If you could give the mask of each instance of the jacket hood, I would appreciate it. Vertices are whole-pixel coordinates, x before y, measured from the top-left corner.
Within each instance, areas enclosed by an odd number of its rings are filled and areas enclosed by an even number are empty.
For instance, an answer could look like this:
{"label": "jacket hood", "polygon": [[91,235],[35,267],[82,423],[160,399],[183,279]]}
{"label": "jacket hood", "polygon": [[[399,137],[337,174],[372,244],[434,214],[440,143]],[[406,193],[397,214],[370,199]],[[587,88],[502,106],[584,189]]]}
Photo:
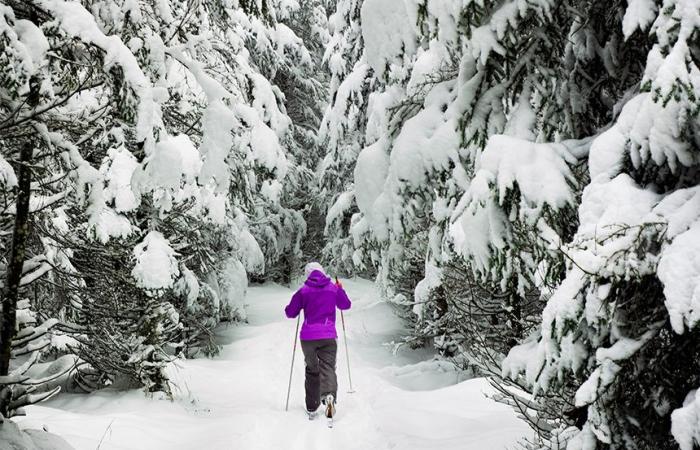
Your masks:
{"label": "jacket hood", "polygon": [[323,287],[329,284],[331,280],[322,272],[318,270],[313,270],[309,275],[305,283],[307,286],[314,287],[318,288]]}

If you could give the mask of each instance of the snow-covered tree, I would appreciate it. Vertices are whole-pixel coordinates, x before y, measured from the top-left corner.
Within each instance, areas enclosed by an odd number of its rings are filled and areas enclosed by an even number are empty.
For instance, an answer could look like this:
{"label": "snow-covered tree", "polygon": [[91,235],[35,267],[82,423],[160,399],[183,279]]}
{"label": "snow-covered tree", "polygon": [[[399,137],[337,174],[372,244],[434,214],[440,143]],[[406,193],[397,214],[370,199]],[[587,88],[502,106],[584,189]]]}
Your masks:
{"label": "snow-covered tree", "polygon": [[[32,286],[31,308],[41,316],[60,318],[60,329],[72,334],[76,341],[60,350],[81,356],[76,382],[87,389],[124,378],[151,391],[168,390],[166,367],[173,357],[202,349],[214,352],[211,330],[220,320],[245,319],[243,305],[248,273],[265,273],[265,264],[295,245],[305,229],[301,214],[279,201],[292,162],[287,158],[297,131],[285,108],[285,95],[275,82],[287,81],[290,95],[309,90],[319,99],[323,84],[304,78],[314,67],[303,41],[284,23],[300,10],[298,2],[180,1],[159,2],[33,0],[29,2],[7,1],[0,5],[0,52],[2,88],[0,114],[4,206],[3,245],[8,249],[16,209],[17,167],[31,167],[31,197],[21,229],[27,230],[27,255],[2,274],[14,280],[24,264],[24,275],[12,304]],[[274,248],[270,249],[259,233],[261,219],[276,221]],[[301,100],[297,127],[315,128]],[[13,322],[3,320],[3,349],[16,332]],[[13,316],[13,308],[2,308],[5,316]],[[27,158],[19,158],[20,149],[26,149]]]}
{"label": "snow-covered tree", "polygon": [[[685,280],[694,278],[690,254],[668,263],[680,246],[691,249],[693,214],[684,208],[697,184],[697,3],[692,1],[568,2],[537,1],[455,2],[365,0],[341,25],[363,37],[360,42],[344,36],[339,43],[359,50],[358,63],[331,85],[339,123],[353,126],[331,128],[332,133],[354,130],[356,149],[329,147],[329,161],[348,161],[345,173],[329,172],[341,187],[328,190],[328,248],[336,248],[333,256],[354,257],[355,265],[374,264],[387,297],[400,305],[415,326],[417,337],[427,337],[445,353],[480,353],[482,369],[494,371],[515,342],[525,340],[509,357],[508,376],[526,369],[540,401],[528,404],[543,411],[540,419],[557,418],[548,425],[531,418],[553,447],[573,436],[559,431],[557,423],[574,424],[563,412],[575,414],[584,430],[570,444],[595,449],[595,441],[618,448],[663,448],[670,445],[671,416],[674,436],[688,449],[697,444],[697,430],[692,424],[698,362],[695,353],[681,351],[697,339],[691,317],[693,284],[670,274],[679,269]],[[629,385],[639,376],[643,386],[629,396]],[[671,375],[659,368],[684,366]],[[690,364],[677,363],[683,353]]]}
{"label": "snow-covered tree", "polygon": [[364,0],[341,0],[335,5],[335,9],[329,19],[330,39],[323,57],[323,63],[330,74],[329,103],[324,114],[319,133],[320,143],[325,153],[319,171],[320,182],[319,208],[325,219],[324,233],[326,240],[323,256],[328,265],[338,273],[355,273],[355,266],[365,269],[361,256],[355,253],[356,247],[349,232],[352,219],[358,211],[355,200],[353,186],[353,172],[358,154],[365,144],[365,131],[368,107],[368,97],[372,89],[373,75],[364,55],[364,46],[361,24],[361,10]]}
{"label": "snow-covered tree", "polygon": [[[636,57],[624,66],[645,65],[625,95],[611,98],[617,100],[613,123],[593,139],[587,159],[590,182],[584,189],[578,212],[579,224],[570,242],[561,242],[561,236],[551,235],[551,242],[567,260],[564,279],[555,287],[542,314],[540,336],[512,350],[503,367],[507,375],[524,374],[537,395],[548,396],[558,392],[569,395],[567,400],[582,412],[581,429],[561,427],[552,431],[544,445],[571,449],[602,448],[693,448],[698,445],[697,421],[687,420],[692,416],[698,377],[697,329],[692,310],[692,293],[697,287],[693,249],[698,239],[697,176],[700,163],[697,142],[699,77],[692,38],[698,34],[698,7],[687,2],[667,1],[658,6],[651,2],[632,2],[619,13],[613,29],[622,34],[617,43],[635,47],[635,36],[650,34],[653,39],[640,56],[638,47],[629,54]],[[613,58],[607,51],[600,54]]]}
{"label": "snow-covered tree", "polygon": [[[518,9],[515,2],[491,5],[492,11],[475,9],[471,13],[473,33],[466,45],[474,50],[462,55],[459,79],[468,87],[461,127],[463,142],[470,156],[466,161],[470,180],[450,219],[449,243],[455,253],[464,259],[480,284],[485,285],[497,301],[484,308],[498,312],[503,329],[499,333],[507,338],[497,350],[506,352],[516,339],[524,337],[536,322],[532,320],[542,309],[541,294],[547,295],[562,279],[565,256],[559,251],[560,243],[571,240],[577,223],[575,211],[583,186],[587,181],[586,158],[592,135],[615,115],[615,104],[636,82],[643,69],[642,57],[645,44],[642,37],[625,44],[621,29],[610,26],[621,11],[602,4],[581,4],[569,9],[545,2],[534,3],[527,8]],[[450,266],[460,261],[450,256]]]}
{"label": "snow-covered tree", "polygon": [[290,121],[288,129],[282,141],[289,164],[284,183],[269,189],[264,185],[261,192],[266,198],[255,207],[258,213],[253,222],[252,230],[261,245],[266,258],[266,270],[262,277],[288,283],[293,275],[303,266],[301,260],[304,256],[314,258],[318,252],[313,235],[318,236],[322,225],[314,206],[318,187],[313,175],[320,158],[317,133],[326,96],[326,77],[321,66],[322,51],[328,39],[326,11],[321,1],[314,0],[301,3],[291,2],[285,7],[279,6],[277,33],[288,37],[297,48],[295,52],[284,58],[275,57],[280,61],[270,66],[265,55],[251,49],[252,58],[265,76],[270,79],[279,90],[279,102]]}

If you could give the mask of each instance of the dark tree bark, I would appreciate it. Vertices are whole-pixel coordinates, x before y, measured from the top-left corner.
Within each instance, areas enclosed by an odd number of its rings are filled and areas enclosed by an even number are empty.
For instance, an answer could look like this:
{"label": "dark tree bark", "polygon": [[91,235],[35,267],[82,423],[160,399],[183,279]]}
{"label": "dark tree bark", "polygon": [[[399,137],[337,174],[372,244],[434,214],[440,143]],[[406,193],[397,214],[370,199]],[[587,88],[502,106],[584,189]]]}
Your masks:
{"label": "dark tree bark", "polygon": [[16,328],[16,309],[23,266],[25,260],[28,229],[31,171],[28,163],[32,158],[33,148],[32,143],[26,143],[20,151],[20,160],[18,172],[18,189],[16,205],[16,215],[14,224],[12,245],[7,270],[7,276],[2,294],[2,314],[0,318],[0,376],[8,376],[11,353],[11,342]]}

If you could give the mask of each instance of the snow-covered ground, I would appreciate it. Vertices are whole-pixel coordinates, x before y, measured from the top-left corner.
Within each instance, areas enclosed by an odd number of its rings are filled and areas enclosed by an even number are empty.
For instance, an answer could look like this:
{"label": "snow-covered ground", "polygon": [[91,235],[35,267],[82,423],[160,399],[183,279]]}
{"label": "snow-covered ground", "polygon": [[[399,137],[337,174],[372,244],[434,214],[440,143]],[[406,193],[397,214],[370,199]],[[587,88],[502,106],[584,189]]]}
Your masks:
{"label": "snow-covered ground", "polygon": [[305,449],[398,449],[485,450],[511,448],[529,431],[510,409],[485,397],[490,388],[484,379],[462,380],[459,373],[447,365],[432,361],[428,352],[406,350],[394,355],[384,343],[392,341],[402,327],[387,305],[379,302],[372,284],[363,280],[346,280],[344,284],[353,302],[353,309],[346,314],[354,393],[348,394],[348,374],[341,337],[338,358],[339,390],[338,413],[334,429],[328,429],[324,420],[307,421],[303,404],[303,359],[299,348],[296,355],[289,412],[284,409],[295,322],[284,317],[283,310],[293,291],[275,284],[251,288],[248,299],[249,324],[221,329],[223,349],[217,358],[189,360],[181,363],[177,375],[182,392],[176,401],[148,398],[140,391],[118,392],[106,390],[89,395],[63,394],[48,403],[28,408],[28,416],[20,421],[21,428],[45,428],[60,435],[79,450],[156,449]]}

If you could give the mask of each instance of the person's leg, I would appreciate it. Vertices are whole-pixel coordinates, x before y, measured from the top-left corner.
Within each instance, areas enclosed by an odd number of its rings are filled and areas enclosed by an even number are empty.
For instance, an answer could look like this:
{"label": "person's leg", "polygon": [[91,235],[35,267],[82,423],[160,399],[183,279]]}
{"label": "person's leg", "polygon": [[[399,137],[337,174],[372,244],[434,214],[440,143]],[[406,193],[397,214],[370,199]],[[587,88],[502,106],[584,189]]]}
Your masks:
{"label": "person's leg", "polygon": [[315,411],[318,407],[320,403],[320,371],[317,353],[317,341],[301,341],[301,346],[304,354],[305,364],[305,397],[306,407],[308,411]]}
{"label": "person's leg", "polygon": [[337,401],[337,387],[336,366],[337,344],[336,339],[327,339],[318,342],[322,344],[319,345],[317,353],[319,361],[320,377],[320,393],[324,396],[331,393]]}

